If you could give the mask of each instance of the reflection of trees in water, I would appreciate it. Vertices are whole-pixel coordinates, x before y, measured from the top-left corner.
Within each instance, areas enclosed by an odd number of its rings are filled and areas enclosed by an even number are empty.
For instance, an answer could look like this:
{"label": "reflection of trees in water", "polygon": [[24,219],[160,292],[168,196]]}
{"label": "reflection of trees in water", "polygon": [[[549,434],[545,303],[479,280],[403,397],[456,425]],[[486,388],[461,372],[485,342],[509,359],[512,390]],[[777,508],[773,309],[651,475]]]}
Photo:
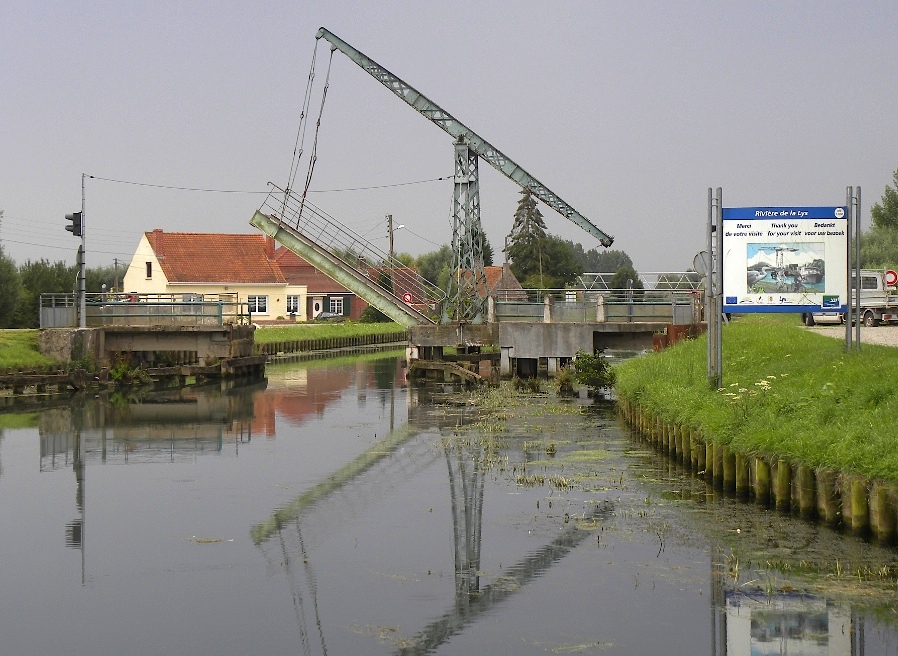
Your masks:
{"label": "reflection of trees in water", "polygon": [[388,360],[375,360],[372,364],[374,378],[376,385],[379,390],[388,390],[394,388],[397,364],[396,358]]}

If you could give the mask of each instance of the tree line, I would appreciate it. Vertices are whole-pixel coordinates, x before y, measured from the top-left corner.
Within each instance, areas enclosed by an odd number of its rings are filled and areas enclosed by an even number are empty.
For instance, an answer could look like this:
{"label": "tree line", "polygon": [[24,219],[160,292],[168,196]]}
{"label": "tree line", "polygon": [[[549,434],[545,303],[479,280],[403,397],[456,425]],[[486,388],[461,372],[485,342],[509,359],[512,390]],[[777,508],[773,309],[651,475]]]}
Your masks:
{"label": "tree line", "polygon": [[874,204],[871,209],[871,217],[872,225],[870,230],[862,233],[860,237],[861,255],[861,266],[867,268],[898,268],[898,168],[893,174],[893,186],[886,185],[881,201]]}
{"label": "tree line", "polygon": [[[542,289],[559,289],[577,284],[577,277],[586,272],[615,273],[614,284],[624,289],[629,278],[638,289],[642,286],[630,256],[622,250],[586,249],[581,244],[549,234],[534,196],[528,189],[524,189],[515,214],[514,224],[506,240],[506,256],[513,274],[525,288]],[[436,250],[417,256],[401,252],[395,257],[407,266],[415,268],[422,277],[442,289],[447,289],[452,263],[451,245],[443,244]],[[492,266],[494,262],[494,250],[485,233],[481,232],[484,266]]]}
{"label": "tree line", "polygon": [[[39,328],[40,304],[40,294],[45,293],[73,293],[77,288],[78,267],[60,261],[52,263],[45,259],[34,261],[30,260],[19,266],[4,251],[0,243],[0,328]],[[112,290],[115,282],[115,270],[113,266],[86,268],[85,277],[86,290],[89,294],[102,292],[104,283],[107,290]]]}
{"label": "tree line", "polygon": [[[642,290],[642,284],[628,254],[621,250],[584,249],[581,244],[549,234],[535,198],[528,189],[524,189],[514,216],[514,223],[507,239],[507,256],[513,273],[525,288],[544,289],[561,289],[576,283],[577,277],[586,272],[615,273],[607,285],[613,289],[625,289],[631,280],[633,288]],[[35,328],[39,326],[39,301],[41,293],[73,293],[77,285],[77,266],[45,260],[28,261],[19,266],[6,255],[0,243],[0,328]],[[898,168],[893,174],[893,186],[887,185],[880,201],[873,205],[871,211],[872,227],[860,235],[861,266],[867,268],[898,268]],[[442,289],[447,289],[452,263],[452,249],[445,243],[435,250],[416,257],[402,252],[395,257],[404,264],[417,269],[421,276]],[[113,266],[86,268],[86,289],[89,294],[116,288],[116,272]],[[494,251],[485,234],[481,233],[485,266],[493,265]],[[658,285],[676,288],[693,280],[687,280],[664,279]]]}

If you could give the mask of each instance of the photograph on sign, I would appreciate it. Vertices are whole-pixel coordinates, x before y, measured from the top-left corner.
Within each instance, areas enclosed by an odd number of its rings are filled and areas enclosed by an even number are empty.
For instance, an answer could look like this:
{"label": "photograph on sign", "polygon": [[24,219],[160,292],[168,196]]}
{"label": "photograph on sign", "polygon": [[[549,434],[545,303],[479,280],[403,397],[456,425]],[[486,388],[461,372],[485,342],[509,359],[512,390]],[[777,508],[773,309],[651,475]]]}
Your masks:
{"label": "photograph on sign", "polygon": [[732,313],[842,311],[847,303],[847,222],[845,210],[841,207],[723,208],[723,279],[724,311]]}

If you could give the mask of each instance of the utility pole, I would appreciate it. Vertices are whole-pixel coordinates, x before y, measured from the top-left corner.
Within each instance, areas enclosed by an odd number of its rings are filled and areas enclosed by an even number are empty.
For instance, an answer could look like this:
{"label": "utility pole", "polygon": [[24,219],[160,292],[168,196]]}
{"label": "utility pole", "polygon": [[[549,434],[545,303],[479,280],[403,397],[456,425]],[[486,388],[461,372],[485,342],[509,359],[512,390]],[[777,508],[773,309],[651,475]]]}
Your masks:
{"label": "utility pole", "polygon": [[389,243],[388,252],[391,268],[394,255],[393,218],[391,214],[386,215],[388,227],[388,235]]}

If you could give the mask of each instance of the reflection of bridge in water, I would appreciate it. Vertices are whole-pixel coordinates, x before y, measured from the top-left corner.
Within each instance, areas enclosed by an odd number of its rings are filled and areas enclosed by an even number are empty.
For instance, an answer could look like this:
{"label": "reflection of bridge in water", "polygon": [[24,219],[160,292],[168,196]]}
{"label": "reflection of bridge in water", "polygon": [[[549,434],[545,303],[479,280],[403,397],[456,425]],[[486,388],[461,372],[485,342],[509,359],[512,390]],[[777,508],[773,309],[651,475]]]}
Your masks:
{"label": "reflection of bridge in water", "polygon": [[99,398],[45,411],[41,414],[39,426],[41,471],[70,466],[74,462],[130,463],[169,462],[193,458],[202,453],[221,454],[225,445],[233,442],[235,449],[239,449],[239,444],[251,441],[255,393],[265,389],[265,381],[221,391],[220,385],[156,391],[142,394],[138,402],[128,402],[116,405]]}
{"label": "reflection of bridge in water", "polygon": [[[523,591],[595,533],[568,524],[547,543],[526,553],[516,563],[502,568],[502,574],[485,586],[481,580],[481,550],[487,453],[474,441],[445,434],[473,419],[475,412],[463,405],[450,417],[442,410],[428,412],[427,399],[413,398],[427,393],[421,388],[409,389],[409,423],[402,426],[252,529],[252,537],[271,561],[283,567],[292,598],[304,653],[328,654],[326,623],[318,597],[320,582],[316,573],[313,543],[324,533],[368,512],[371,506],[395,491],[395,481],[407,481],[428,471],[440,458],[446,461],[450,496],[454,569],[454,593],[443,613],[434,614],[413,634],[403,636],[394,643],[395,654],[431,654]],[[710,577],[711,653],[722,656],[761,653],[799,653],[856,656],[864,655],[864,621],[843,605],[805,595],[752,596],[733,589],[721,548],[711,548]],[[589,519],[600,523],[614,515],[615,506],[607,501],[597,506]]]}
{"label": "reflection of bridge in water", "polygon": [[[445,605],[414,625],[418,630],[394,649],[399,654],[431,653],[506,603],[595,533],[568,528],[503,568],[501,577],[484,586],[480,564],[486,473],[484,451],[469,440],[441,439],[445,433],[474,419],[474,411],[463,405],[451,414],[433,410],[428,398],[414,399],[428,389],[410,388],[409,421],[253,529],[253,537],[268,559],[282,562],[306,653],[327,653],[326,626],[317,602],[319,582],[315,569],[314,541],[354,517],[365,515],[371,506],[396,491],[396,483],[414,479],[445,460],[449,478],[454,569],[454,593],[444,588]],[[46,412],[41,419],[41,440],[55,432],[73,432],[70,449],[41,452],[41,469],[72,466],[78,483],[76,502],[83,513],[85,463],[103,463],[102,430],[106,430],[105,462],[125,464],[165,462],[173,449],[175,459],[220,454],[240,447],[241,426],[247,427],[244,438],[257,434],[250,421],[258,407],[267,403],[250,388],[229,394],[191,395],[163,393],[141,407],[109,409],[88,401],[83,410],[75,407]],[[712,654],[793,653],[859,655],[864,654],[864,620],[845,606],[804,596],[753,597],[735,592],[719,549],[711,549],[712,594],[710,599]],[[362,367],[341,372],[332,385],[368,386],[373,372]],[[66,544],[81,549],[83,569],[84,516],[66,525]],[[128,452],[110,447],[116,440],[139,443],[143,433],[147,449]],[[316,411],[316,404],[291,406],[297,419]],[[292,381],[308,393],[310,384],[318,380],[306,376]],[[614,508],[600,505],[593,518],[601,522]],[[186,427],[192,437],[174,435],[170,434],[175,425]],[[147,448],[156,443],[157,454]],[[379,390],[389,399],[389,390]]]}
{"label": "reflection of bridge in water", "polygon": [[251,442],[254,394],[265,388],[265,380],[243,386],[221,385],[144,392],[138,402],[111,404],[104,396],[45,410],[40,416],[38,427],[40,442],[40,472],[51,471],[71,466],[75,474],[77,518],[67,523],[65,528],[66,546],[81,550],[81,584],[86,582],[86,464],[144,464],[190,460],[200,455],[222,455],[226,443],[233,443],[235,455],[241,443]]}
{"label": "reflection of bridge in water", "polygon": [[[328,653],[317,598],[317,580],[311,564],[307,537],[303,532],[303,519],[314,513],[316,529],[327,525],[329,520],[342,523],[350,516],[358,516],[370,505],[389,492],[396,480],[407,481],[426,470],[443,457],[447,463],[452,517],[455,593],[450,608],[403,642],[397,653],[406,654],[429,653],[542,575],[592,533],[570,525],[551,541],[503,570],[503,577],[481,588],[480,576],[481,532],[487,452],[480,443],[440,436],[441,429],[453,428],[466,422],[466,409],[451,417],[436,421],[424,412],[418,413],[413,401],[409,423],[401,426],[321,482],[273,513],[269,519],[253,527],[251,534],[255,543],[266,549],[267,544],[275,545],[276,558],[284,563],[305,653],[310,653],[310,630],[313,624],[322,655]],[[598,520],[612,512],[612,505],[607,503],[598,507],[589,519]]]}

